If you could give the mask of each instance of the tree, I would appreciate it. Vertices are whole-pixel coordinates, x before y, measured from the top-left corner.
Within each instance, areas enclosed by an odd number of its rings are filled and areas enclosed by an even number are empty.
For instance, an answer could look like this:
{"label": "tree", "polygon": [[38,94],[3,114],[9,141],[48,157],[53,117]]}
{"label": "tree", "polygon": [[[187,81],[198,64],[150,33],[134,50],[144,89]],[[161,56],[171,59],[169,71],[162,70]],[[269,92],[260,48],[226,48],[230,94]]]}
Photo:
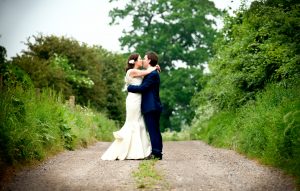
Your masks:
{"label": "tree", "polygon": [[[193,117],[194,113],[189,103],[197,86],[194,82],[203,72],[200,65],[206,62],[213,54],[212,45],[214,40],[217,35],[215,19],[223,14],[217,9],[212,1],[206,0],[146,0],[144,1],[138,0],[128,2],[124,8],[115,8],[110,11],[111,24],[116,24],[121,20],[125,18],[130,18],[133,24],[124,30],[123,36],[119,39],[123,48],[127,48],[129,52],[137,52],[143,54],[149,50],[157,52],[159,56],[159,64],[162,68],[161,81],[161,98],[164,108],[161,120],[161,129],[180,130],[182,124],[188,124]],[[188,66],[187,69],[182,69],[176,70],[175,62],[183,62]],[[192,81],[189,74],[195,78]],[[112,2],[117,0],[109,0]]]}
{"label": "tree", "polygon": [[252,157],[255,157],[269,165],[277,166],[296,176],[300,181],[300,143],[299,139],[300,135],[299,117],[300,111],[300,35],[299,31],[300,27],[300,3],[296,0],[260,0],[252,2],[250,8],[240,10],[235,17],[227,17],[222,37],[216,40],[216,54],[209,62],[211,73],[204,88],[193,99],[193,103],[198,106],[191,133],[192,138],[199,138],[211,144],[233,149]]}
{"label": "tree", "polygon": [[167,72],[161,73],[161,88],[162,90],[160,96],[163,103],[163,108],[161,124],[161,128],[163,131],[167,129],[179,131],[183,125],[189,125],[194,116],[194,109],[190,102],[195,93],[201,90],[202,86],[199,79],[201,79],[203,75],[201,70],[192,67],[187,69],[181,68]]}
{"label": "tree", "polygon": [[[76,103],[86,106],[88,105],[100,111],[107,113],[110,118],[121,121],[124,119],[125,101],[125,96],[121,90],[123,87],[124,64],[125,60],[122,55],[114,54],[105,50],[99,46],[90,47],[85,44],[81,44],[77,41],[73,39],[62,37],[37,35],[39,36],[33,36],[33,41],[28,40],[26,43],[28,50],[24,50],[22,54],[17,56],[12,59],[12,64],[18,66],[28,73],[34,84],[38,88],[50,87],[62,92],[67,99],[71,95],[76,95]],[[112,86],[115,90],[112,94]]]}
{"label": "tree", "polygon": [[[158,0],[144,1],[136,0],[128,2],[124,9],[116,8],[110,11],[111,24],[117,24],[119,20],[128,17],[132,19],[132,26],[123,32],[123,35],[120,39],[122,48],[127,47],[130,52],[135,52],[144,53],[149,50],[157,52],[160,57],[160,64],[163,70],[166,68],[174,68],[174,62],[179,60],[185,62],[190,66],[196,66],[207,61],[212,54],[212,44],[217,34],[216,30],[214,29],[215,23],[214,17],[220,16],[221,12],[215,7],[213,2],[208,0]],[[110,2],[117,1],[119,0],[110,0]]]}
{"label": "tree", "polygon": [[300,59],[299,55],[300,49],[300,37],[298,31],[300,27],[299,23],[299,3],[292,0],[288,1],[278,0],[275,3],[270,0],[266,1],[254,1],[249,9],[240,11],[236,17],[227,17],[223,32],[223,36],[216,41],[216,55],[210,60],[209,64],[212,71],[212,76],[203,92],[198,92],[198,102],[203,103],[206,101],[212,102],[220,109],[236,109],[254,99],[257,92],[263,91],[268,84],[275,83],[287,86],[292,86],[295,82],[299,81],[300,67],[299,63]]}
{"label": "tree", "polygon": [[3,64],[6,60],[6,51],[5,47],[1,46],[0,47],[0,64]]}
{"label": "tree", "polygon": [[0,88],[2,87],[3,83],[3,77],[5,70],[6,54],[6,49],[2,46],[0,46]]}
{"label": "tree", "polygon": [[[4,71],[4,67],[6,60],[6,51],[5,47],[1,46],[0,47],[0,77],[1,79]],[[1,83],[0,85],[1,87]]]}

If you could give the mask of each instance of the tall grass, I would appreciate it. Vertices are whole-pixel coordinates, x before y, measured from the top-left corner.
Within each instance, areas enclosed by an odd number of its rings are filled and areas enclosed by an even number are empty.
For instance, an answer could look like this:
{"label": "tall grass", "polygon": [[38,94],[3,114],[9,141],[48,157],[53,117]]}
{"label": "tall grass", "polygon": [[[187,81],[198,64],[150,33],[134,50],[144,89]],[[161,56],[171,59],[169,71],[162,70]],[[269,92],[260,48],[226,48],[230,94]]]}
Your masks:
{"label": "tall grass", "polygon": [[72,150],[79,147],[84,147],[98,140],[103,140],[107,141],[112,139],[111,132],[117,129],[116,125],[113,121],[108,119],[102,114],[87,108],[83,108],[79,106],[71,107],[66,104],[62,96],[50,89],[45,89],[38,93],[32,88],[26,88],[26,90],[20,86],[17,86],[0,92],[0,157],[1,155],[0,165],[15,164],[22,162],[26,162],[43,159],[48,155],[56,153],[65,149]]}
{"label": "tall grass", "polygon": [[270,85],[262,92],[256,96],[256,100],[250,102],[245,106],[235,111],[223,111],[217,112],[210,118],[194,125],[191,131],[191,135],[193,139],[201,139],[216,146],[230,148],[236,150],[249,156],[260,159],[263,163],[268,164],[282,168],[288,172],[298,177],[299,184],[300,182],[300,96],[299,85],[288,88],[276,85]]}

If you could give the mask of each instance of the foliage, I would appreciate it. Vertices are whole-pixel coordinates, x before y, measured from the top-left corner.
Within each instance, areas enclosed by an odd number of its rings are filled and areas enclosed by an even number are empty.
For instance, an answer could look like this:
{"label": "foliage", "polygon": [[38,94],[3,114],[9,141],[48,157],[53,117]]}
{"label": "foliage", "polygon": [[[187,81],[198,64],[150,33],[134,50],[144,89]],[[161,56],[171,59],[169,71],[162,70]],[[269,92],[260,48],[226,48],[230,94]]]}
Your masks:
{"label": "foliage", "polygon": [[[191,66],[199,66],[200,63],[204,63],[212,54],[211,50],[214,39],[217,34],[215,28],[215,17],[219,17],[221,13],[215,6],[213,2],[208,0],[157,0],[155,1],[129,1],[125,6],[125,8],[115,8],[110,11],[111,24],[118,24],[119,21],[125,18],[130,18],[132,25],[123,31],[123,36],[120,38],[121,46],[128,48],[129,52],[135,52],[144,53],[149,50],[159,53],[160,57],[160,64],[163,70],[168,67],[173,69],[174,65],[174,61],[181,60]],[[119,0],[110,0],[110,2],[117,1]]]}
{"label": "foliage", "polygon": [[209,64],[213,76],[204,91],[200,92],[198,96],[199,103],[204,103],[207,99],[221,109],[233,109],[241,106],[255,97],[255,93],[264,89],[269,82],[275,82],[287,86],[291,83],[299,79],[300,69],[300,59],[299,34],[292,31],[298,31],[300,27],[299,10],[299,5],[290,6],[288,12],[286,7],[272,7],[268,6],[263,3],[254,1],[249,10],[243,12],[239,12],[236,17],[228,18],[225,26],[223,30],[223,37],[218,39],[216,46],[216,55],[211,60]]}
{"label": "foliage", "polygon": [[[0,89],[0,128],[1,132],[0,137],[0,166],[1,172],[7,165],[11,165],[43,159],[47,156],[54,154],[64,149],[72,150],[79,147],[85,147],[97,140],[108,141],[112,140],[112,131],[117,130],[117,124],[113,121],[108,119],[106,115],[78,105],[74,106],[65,103],[65,97],[51,88],[44,88],[40,89],[33,86],[38,82],[33,83],[30,77],[19,65],[13,64],[17,60],[7,61],[5,57],[5,47],[0,51],[3,56],[0,73],[1,80]],[[64,73],[65,79],[69,79],[69,81],[61,82],[66,84],[70,82],[79,84],[86,87],[91,85],[91,81],[87,73],[74,68],[66,57],[55,55],[45,62],[49,63],[48,67],[54,76],[59,72]],[[21,66],[26,66],[31,63],[22,62],[25,56],[18,60]],[[33,56],[31,60],[39,59]],[[36,62],[37,66],[42,62]],[[48,71],[44,70],[46,76]]]}
{"label": "foliage", "polygon": [[300,102],[300,75],[300,56],[299,36],[300,22],[299,15],[300,5],[297,1],[271,0],[253,1],[249,9],[241,9],[235,17],[228,17],[222,32],[223,36],[217,39],[215,46],[216,55],[210,60],[209,65],[212,72],[204,82],[204,89],[193,96],[192,105],[197,107],[191,129],[191,139],[202,139],[213,145],[232,148],[249,156],[257,158],[264,162],[284,169],[298,178],[299,184],[300,170],[300,142],[299,138],[300,132],[299,120]]}
{"label": "foliage", "polygon": [[0,66],[0,80],[1,78],[0,84],[1,82],[0,87],[1,89],[7,87],[14,87],[18,84],[22,84],[23,87],[32,87],[32,82],[30,78],[21,68],[17,66],[12,64],[11,62],[6,60],[6,50],[3,46],[1,55],[2,53],[3,58],[1,58],[2,62]]}
{"label": "foliage", "polygon": [[15,164],[21,162],[29,162],[35,160],[42,160],[45,156],[53,154],[64,149],[72,150],[81,146],[85,147],[97,140],[102,140],[107,141],[112,139],[112,131],[116,130],[116,124],[105,116],[90,109],[77,106],[73,108],[66,104],[64,104],[64,100],[61,95],[50,89],[44,89],[39,94],[33,87],[24,89],[20,84],[16,84],[15,87],[6,87],[0,94],[0,130],[1,128],[0,140],[1,152],[0,150],[1,161],[7,164]]}
{"label": "foliage", "polygon": [[191,135],[192,139],[201,139],[216,146],[223,147],[227,147],[238,151],[244,153],[250,157],[258,158],[265,163],[280,167],[300,178],[300,165],[299,161],[300,153],[300,99],[299,84],[287,89],[279,85],[272,84],[267,87],[265,91],[256,95],[256,101],[249,102],[245,105],[235,111],[221,111],[211,116],[210,118],[202,120],[201,123],[196,123],[192,126]]}
{"label": "foliage", "polygon": [[[202,72],[200,65],[206,62],[213,53],[212,48],[212,44],[217,34],[215,23],[216,19],[223,13],[216,8],[213,2],[208,0],[173,0],[169,1],[163,0],[157,0],[155,1],[128,1],[124,7],[120,8],[115,8],[110,11],[111,24],[116,24],[123,19],[127,18],[131,19],[131,25],[124,31],[123,36],[119,39],[123,48],[127,48],[131,52],[137,52],[143,54],[150,50],[158,53],[159,57],[159,64],[162,69],[161,78],[161,99],[164,107],[161,119],[161,130],[169,129],[179,131],[184,124],[189,124],[194,114],[193,109],[190,105],[190,101],[195,91],[199,90],[198,85],[193,84],[193,79],[198,79]],[[187,69],[176,69],[175,63],[181,62],[187,65]],[[116,2],[119,0],[110,0],[110,2]]]}
{"label": "foliage", "polygon": [[[98,53],[101,59],[101,62],[103,62],[105,66],[103,69],[103,75],[102,80],[106,85],[107,90],[105,96],[107,101],[106,106],[105,106],[108,113],[111,118],[117,120],[117,122],[124,122],[125,118],[125,93],[121,91],[124,87],[125,65],[127,57],[127,55],[125,60],[121,55],[112,54],[108,52],[102,51]],[[92,95],[95,96],[100,96],[98,95]]]}
{"label": "foliage", "polygon": [[161,90],[160,95],[163,106],[163,109],[161,121],[161,130],[165,131],[168,129],[172,131],[180,131],[184,125],[189,125],[194,116],[194,108],[190,104],[191,97],[202,88],[200,83],[197,83],[202,76],[202,69],[191,67],[189,68],[181,68],[161,73]]}
{"label": "foliage", "polygon": [[88,73],[88,71],[83,71],[75,69],[72,68],[72,65],[70,65],[68,59],[65,57],[59,56],[56,54],[54,54],[54,56],[52,60],[50,62],[50,67],[53,69],[54,73],[57,73],[61,71],[66,75],[64,75],[67,81],[74,84],[78,87],[92,88],[94,86],[94,82],[88,77],[86,76]]}
{"label": "foliage", "polygon": [[0,63],[1,65],[6,62],[6,51],[5,47],[1,46],[0,47]]}
{"label": "foliage", "polygon": [[120,121],[124,120],[125,100],[124,94],[121,90],[123,86],[124,66],[124,62],[123,56],[109,52],[98,46],[90,47],[85,44],[81,44],[76,40],[64,37],[49,36],[37,35],[27,40],[26,44],[28,48],[22,54],[17,56],[12,59],[12,64],[19,67],[27,73],[28,73],[35,87],[41,89],[45,87],[50,87],[62,92],[66,99],[71,95],[76,95],[76,102],[84,106],[90,106],[100,111],[108,113],[109,117]]}
{"label": "foliage", "polygon": [[4,47],[0,45],[0,88],[2,88],[3,84],[3,75],[6,69],[5,70],[6,66],[5,68],[6,62],[6,51],[5,47]]}

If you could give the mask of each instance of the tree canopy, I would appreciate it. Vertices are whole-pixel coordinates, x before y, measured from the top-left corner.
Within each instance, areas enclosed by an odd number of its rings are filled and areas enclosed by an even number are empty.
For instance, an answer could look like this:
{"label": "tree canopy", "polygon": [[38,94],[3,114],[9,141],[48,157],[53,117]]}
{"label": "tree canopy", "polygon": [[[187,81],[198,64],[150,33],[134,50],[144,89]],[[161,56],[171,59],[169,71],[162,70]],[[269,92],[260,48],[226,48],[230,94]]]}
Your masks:
{"label": "tree canopy", "polygon": [[166,72],[161,74],[161,91],[160,95],[163,105],[163,110],[161,120],[161,129],[164,130],[168,129],[174,131],[180,131],[182,126],[190,124],[194,116],[194,112],[195,110],[190,103],[191,98],[195,95],[195,93],[202,89],[202,85],[200,80],[203,76],[202,71],[196,68],[179,68],[179,69]]}
{"label": "tree canopy", "polygon": [[[120,39],[121,46],[131,52],[136,52],[143,54],[150,50],[159,54],[159,64],[162,68],[161,79],[161,99],[164,107],[161,120],[161,130],[169,129],[179,131],[182,125],[189,124],[195,113],[190,106],[190,101],[195,92],[199,90],[198,78],[201,78],[203,72],[201,64],[207,62],[209,57],[213,55],[212,45],[217,35],[216,24],[216,18],[218,18],[224,13],[217,9],[212,1],[206,0],[151,0],[139,1],[128,1],[124,8],[115,8],[110,11],[111,24],[117,24],[124,19],[131,19],[131,26],[126,27]],[[178,70],[176,64],[180,62],[186,64],[187,68]],[[116,2],[119,0],[110,0],[110,2]]]}
{"label": "tree canopy", "polygon": [[[174,62],[179,60],[186,63],[190,66],[196,66],[207,61],[212,54],[212,44],[217,34],[215,27],[215,18],[221,15],[221,12],[217,9],[212,1],[206,0],[154,0],[149,1],[131,1],[126,4],[125,8],[115,8],[110,11],[111,24],[117,24],[121,19],[128,18],[132,19],[132,24],[124,30],[123,35],[120,39],[121,45],[124,49],[126,47],[131,52],[135,52],[144,53],[149,50],[157,52],[160,57],[160,64],[163,69],[174,67]],[[110,0],[110,2],[117,1],[119,0]]]}
{"label": "tree canopy", "polygon": [[125,95],[121,90],[123,86],[124,64],[125,60],[123,56],[109,52],[99,46],[90,47],[83,43],[81,44],[77,41],[73,39],[64,37],[48,36],[38,35],[33,37],[26,42],[28,49],[23,51],[22,55],[18,55],[12,59],[12,64],[18,66],[28,74],[33,82],[34,86],[38,88],[49,87],[53,88],[58,91],[61,91],[67,99],[70,95],[76,95],[76,102],[82,105],[88,105],[101,111],[107,112],[110,118],[120,120],[124,120],[124,111]]}
{"label": "tree canopy", "polygon": [[278,5],[272,1],[254,1],[249,9],[237,13],[236,17],[227,17],[222,33],[223,35],[215,43],[216,55],[210,60],[209,65],[212,72],[212,77],[204,91],[199,93],[199,100],[208,100],[216,104],[217,107],[221,109],[236,108],[242,106],[250,100],[254,99],[256,93],[263,90],[270,83],[278,83],[286,86],[290,85],[299,80],[300,69],[299,66],[300,58],[299,33],[295,32],[300,30],[299,9],[299,3],[290,0],[288,4],[286,1],[277,1]]}

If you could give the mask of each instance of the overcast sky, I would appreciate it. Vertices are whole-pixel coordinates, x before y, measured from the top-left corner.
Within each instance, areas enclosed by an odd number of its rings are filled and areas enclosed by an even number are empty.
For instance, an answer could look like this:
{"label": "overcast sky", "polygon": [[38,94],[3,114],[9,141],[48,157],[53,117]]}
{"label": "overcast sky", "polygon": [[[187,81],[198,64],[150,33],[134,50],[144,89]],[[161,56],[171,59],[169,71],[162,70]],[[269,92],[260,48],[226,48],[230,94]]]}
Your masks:
{"label": "overcast sky", "polygon": [[[8,59],[9,58],[21,52],[21,50],[26,48],[23,43],[28,37],[41,33],[45,35],[49,35],[53,34],[59,36],[64,36],[71,37],[81,42],[84,42],[90,45],[100,45],[106,49],[115,52],[120,52],[121,50],[118,39],[121,35],[124,27],[128,26],[129,23],[125,23],[117,26],[110,26],[109,23],[110,19],[108,16],[109,11],[118,4],[114,3],[112,4],[105,0],[0,0],[0,45],[6,47]],[[216,7],[222,9],[230,7],[236,9],[240,6],[239,0],[214,0]]]}

